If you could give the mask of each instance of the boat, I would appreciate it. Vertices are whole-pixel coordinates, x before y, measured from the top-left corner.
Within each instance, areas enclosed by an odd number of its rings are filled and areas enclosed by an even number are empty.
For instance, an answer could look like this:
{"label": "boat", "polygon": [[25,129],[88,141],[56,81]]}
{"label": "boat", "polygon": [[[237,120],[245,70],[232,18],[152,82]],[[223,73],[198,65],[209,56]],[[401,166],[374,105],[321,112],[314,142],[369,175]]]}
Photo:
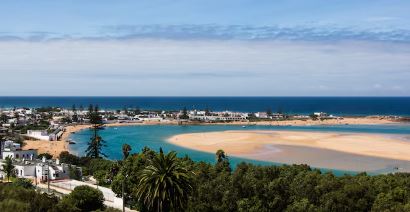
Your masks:
{"label": "boat", "polygon": [[243,124],[242,128],[246,128],[245,124],[244,126]]}
{"label": "boat", "polygon": [[76,142],[71,139],[69,139],[66,141],[70,144],[76,144]]}

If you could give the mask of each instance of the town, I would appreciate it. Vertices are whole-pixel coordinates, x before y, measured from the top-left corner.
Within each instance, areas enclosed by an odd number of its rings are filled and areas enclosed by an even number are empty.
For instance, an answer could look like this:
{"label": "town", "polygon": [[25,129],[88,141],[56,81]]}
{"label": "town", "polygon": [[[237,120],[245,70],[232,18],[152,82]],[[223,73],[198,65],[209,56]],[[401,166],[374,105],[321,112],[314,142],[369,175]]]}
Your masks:
{"label": "town", "polygon": [[[245,127],[249,124],[265,123],[292,123],[298,121],[307,123],[327,120],[340,121],[345,118],[321,112],[314,112],[309,115],[286,114],[279,111],[274,113],[269,109],[263,112],[248,113],[243,112],[200,110],[188,110],[184,108],[178,111],[167,111],[141,110],[137,108],[124,108],[120,110],[101,110],[96,106],[90,105],[88,109],[74,106],[70,109],[53,107],[0,109],[0,180],[9,180],[10,175],[14,178],[26,179],[45,191],[50,193],[50,185],[54,192],[61,193],[69,193],[74,188],[80,185],[95,186],[104,193],[105,205],[120,209],[123,205],[122,201],[110,188],[98,187],[102,179],[95,179],[91,171],[86,170],[84,174],[82,165],[60,157],[64,154],[70,158],[77,157],[67,152],[57,154],[41,153],[35,148],[23,148],[29,141],[47,142],[51,145],[57,142],[63,142],[67,144],[76,144],[68,138],[66,128],[73,126],[83,126],[91,128],[93,123],[92,114],[97,114],[101,122],[97,127],[136,124],[173,124],[177,125],[196,124],[239,124]],[[376,118],[400,119],[400,117],[379,117]],[[12,173],[4,168],[13,166]]]}

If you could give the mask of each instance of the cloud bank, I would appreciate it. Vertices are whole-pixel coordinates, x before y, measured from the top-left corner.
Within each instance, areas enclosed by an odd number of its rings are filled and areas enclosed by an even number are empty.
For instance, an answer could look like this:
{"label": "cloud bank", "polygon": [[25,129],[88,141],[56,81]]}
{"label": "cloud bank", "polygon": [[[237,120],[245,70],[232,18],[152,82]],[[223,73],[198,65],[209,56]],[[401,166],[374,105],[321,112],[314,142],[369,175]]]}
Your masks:
{"label": "cloud bank", "polygon": [[410,88],[407,81],[410,77],[410,45],[405,43],[394,43],[359,41],[320,42],[314,41],[258,40],[209,40],[139,39],[103,39],[99,40],[75,39],[61,39],[44,41],[10,40],[0,42],[0,72],[2,79],[0,86],[0,95],[103,95],[172,96],[178,95],[191,96],[313,96],[381,96],[385,95],[404,96],[410,94]]}
{"label": "cloud bank", "polygon": [[246,40],[250,41],[257,40],[286,40],[317,41],[340,41],[353,40],[357,41],[394,42],[399,42],[410,43],[410,30],[404,29],[388,29],[384,28],[364,29],[360,29],[352,27],[324,26],[262,26],[240,25],[218,25],[214,24],[190,25],[114,25],[98,27],[95,33],[87,34],[63,34],[52,32],[47,32],[41,31],[18,33],[12,32],[0,32],[0,40],[7,41],[19,40],[34,41],[61,40],[73,39],[76,40],[101,40],[114,39],[118,40],[133,39],[160,39],[183,40]]}

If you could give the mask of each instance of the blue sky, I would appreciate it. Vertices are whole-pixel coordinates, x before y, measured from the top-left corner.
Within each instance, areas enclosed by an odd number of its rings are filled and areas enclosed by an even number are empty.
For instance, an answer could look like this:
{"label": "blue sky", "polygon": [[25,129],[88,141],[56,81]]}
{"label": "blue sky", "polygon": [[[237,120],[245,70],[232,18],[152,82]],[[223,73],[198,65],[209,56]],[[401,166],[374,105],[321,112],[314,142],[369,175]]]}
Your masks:
{"label": "blue sky", "polygon": [[239,0],[213,1],[185,0],[115,1],[99,0],[77,1],[52,0],[34,1],[5,1],[0,4],[0,72],[3,79],[0,85],[0,95],[77,95],[198,96],[241,96],[245,95],[280,96],[409,96],[410,88],[408,81],[410,77],[410,2],[393,0],[333,1],[325,0],[249,1]]}

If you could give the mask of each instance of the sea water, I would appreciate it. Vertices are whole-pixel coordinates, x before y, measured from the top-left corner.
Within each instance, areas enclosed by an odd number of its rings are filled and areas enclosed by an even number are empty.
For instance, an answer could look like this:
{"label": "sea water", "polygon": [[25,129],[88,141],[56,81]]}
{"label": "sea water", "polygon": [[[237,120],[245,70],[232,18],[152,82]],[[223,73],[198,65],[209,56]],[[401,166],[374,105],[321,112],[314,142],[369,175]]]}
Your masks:
{"label": "sea water", "polygon": [[410,116],[410,97],[0,97],[0,108],[25,107],[43,107],[50,106],[70,108],[75,104],[78,108],[81,106],[86,109],[90,103],[99,105],[101,109],[108,109],[137,108],[151,110],[180,110],[185,107],[188,109],[197,109],[202,110],[207,108],[214,111],[221,111],[228,110],[242,112],[252,112],[272,110],[274,112],[280,111],[293,114],[310,114],[314,112],[326,112],[330,114],[339,115],[364,116],[367,115],[391,115]]}

